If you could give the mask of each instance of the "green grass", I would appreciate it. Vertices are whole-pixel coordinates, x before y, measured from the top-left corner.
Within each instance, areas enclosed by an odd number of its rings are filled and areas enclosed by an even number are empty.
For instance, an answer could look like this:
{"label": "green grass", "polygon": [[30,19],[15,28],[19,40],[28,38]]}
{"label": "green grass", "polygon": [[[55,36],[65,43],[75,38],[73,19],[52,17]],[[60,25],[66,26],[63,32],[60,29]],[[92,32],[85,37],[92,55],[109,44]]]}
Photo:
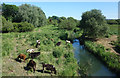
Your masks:
{"label": "green grass", "polygon": [[118,26],[120,25],[109,25],[110,31],[110,35],[118,35]]}
{"label": "green grass", "polygon": [[90,52],[94,54],[102,60],[108,67],[110,69],[114,72],[119,74],[120,72],[120,57],[114,53],[106,51],[106,48],[105,50],[104,46],[96,44],[96,43],[90,41],[86,41],[85,44],[86,47],[89,51]]}
{"label": "green grass", "polygon": [[[20,53],[26,54],[28,57],[28,53],[26,53],[26,50],[32,48],[36,50],[34,51],[40,51],[41,53],[42,54],[33,60],[37,63],[37,70],[41,70],[42,69],[42,65],[39,63],[43,62],[51,64],[55,66],[57,70],[57,76],[76,76],[78,75],[77,72],[78,67],[76,59],[74,57],[73,49],[72,44],[66,45],[65,40],[63,40],[59,37],[63,34],[63,36],[66,32],[70,32],[69,31],[63,30],[58,30],[58,28],[54,26],[50,25],[48,26],[41,27],[39,28],[35,28],[34,31],[30,32],[18,33],[6,33],[2,34],[2,47],[3,65],[2,70],[3,76],[37,76],[49,76],[51,75],[47,73],[43,73],[39,72],[33,73],[29,71],[27,71],[23,68],[27,65],[28,61],[27,61],[24,63],[19,63],[14,60]],[[42,42],[38,48],[35,48],[36,42],[38,39]],[[60,55],[60,57],[58,52],[58,55],[59,57],[55,57],[53,54],[54,51],[59,51],[61,53]],[[63,42],[62,43],[60,46],[56,46],[55,48],[55,44],[59,41]],[[64,56],[68,54],[70,56],[66,58]],[[54,39],[54,41],[51,41],[51,39]],[[12,71],[14,72],[11,72]]]}

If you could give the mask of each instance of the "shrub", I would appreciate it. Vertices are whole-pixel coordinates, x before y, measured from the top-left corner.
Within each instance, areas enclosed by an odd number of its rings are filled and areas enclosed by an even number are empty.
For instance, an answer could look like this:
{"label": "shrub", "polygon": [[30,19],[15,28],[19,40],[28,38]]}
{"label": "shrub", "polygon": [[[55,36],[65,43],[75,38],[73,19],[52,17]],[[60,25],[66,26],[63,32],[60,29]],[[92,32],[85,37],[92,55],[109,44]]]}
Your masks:
{"label": "shrub", "polygon": [[120,54],[120,41],[116,41],[115,43],[115,47],[118,53],[119,52]]}
{"label": "shrub", "polygon": [[14,29],[13,31],[16,32],[25,32],[32,31],[34,28],[35,27],[31,24],[26,22],[22,22],[20,23],[13,23]]}
{"label": "shrub", "polygon": [[58,27],[61,29],[73,30],[76,26],[76,23],[74,18],[70,17],[65,20],[61,21]]}
{"label": "shrub", "polygon": [[3,16],[2,19],[2,32],[5,33],[11,32],[13,30],[13,26],[12,22],[7,21]]}
{"label": "shrub", "polygon": [[59,49],[55,49],[53,52],[53,56],[56,58],[59,58],[62,54],[62,53]]}

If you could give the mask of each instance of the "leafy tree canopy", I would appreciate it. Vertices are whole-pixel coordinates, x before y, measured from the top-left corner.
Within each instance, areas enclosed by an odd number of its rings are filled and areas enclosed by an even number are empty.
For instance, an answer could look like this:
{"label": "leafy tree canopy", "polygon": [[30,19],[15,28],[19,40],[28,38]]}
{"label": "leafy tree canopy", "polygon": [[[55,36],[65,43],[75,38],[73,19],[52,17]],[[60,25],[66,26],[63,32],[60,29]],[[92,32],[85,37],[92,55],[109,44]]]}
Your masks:
{"label": "leafy tree canopy", "polygon": [[100,37],[106,35],[108,31],[108,27],[104,14],[103,16],[100,10],[92,9],[94,10],[88,11],[82,14],[82,18],[80,22],[80,28],[84,29],[83,30],[84,35],[85,35],[89,37],[94,38]]}
{"label": "leafy tree canopy", "polygon": [[2,11],[3,13],[2,14],[7,20],[12,21],[14,17],[17,13],[19,9],[16,5],[10,5],[3,3],[2,6]]}
{"label": "leafy tree canopy", "polygon": [[[45,13],[41,10],[42,9],[38,7],[33,5],[27,4],[21,4],[23,5],[19,6],[19,12],[16,16],[16,19],[13,21],[23,22],[27,22],[32,24],[36,27],[39,27],[45,25],[47,20],[46,19]],[[18,19],[19,19],[19,20],[18,21]]]}

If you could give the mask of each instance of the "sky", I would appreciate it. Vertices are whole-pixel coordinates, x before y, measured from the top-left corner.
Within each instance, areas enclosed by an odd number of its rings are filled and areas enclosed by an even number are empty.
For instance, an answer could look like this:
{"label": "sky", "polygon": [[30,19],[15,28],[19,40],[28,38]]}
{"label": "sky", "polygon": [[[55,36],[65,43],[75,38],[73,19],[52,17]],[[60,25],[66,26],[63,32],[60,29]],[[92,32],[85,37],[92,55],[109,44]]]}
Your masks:
{"label": "sky", "polygon": [[4,2],[7,4],[11,4],[19,6],[22,4],[26,4],[25,3],[37,6],[41,8],[44,12],[46,16],[46,17],[53,16],[53,15],[55,16],[62,17],[60,16],[68,17],[72,17],[79,20],[81,19],[82,13],[86,12],[87,11],[91,11],[89,10],[96,9],[101,10],[102,14],[107,18],[105,19],[118,19],[118,2]]}

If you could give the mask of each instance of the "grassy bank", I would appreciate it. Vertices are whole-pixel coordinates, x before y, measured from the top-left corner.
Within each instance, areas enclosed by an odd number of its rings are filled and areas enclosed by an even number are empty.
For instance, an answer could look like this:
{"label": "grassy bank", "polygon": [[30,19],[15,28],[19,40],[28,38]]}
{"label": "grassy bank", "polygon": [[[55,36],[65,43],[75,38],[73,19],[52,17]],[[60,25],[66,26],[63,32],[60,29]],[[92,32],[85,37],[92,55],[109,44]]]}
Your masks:
{"label": "grassy bank", "polygon": [[116,24],[112,24],[114,25],[109,25],[110,33],[108,34],[113,35],[118,35],[118,25]]}
{"label": "grassy bank", "polygon": [[89,41],[85,41],[85,45],[87,49],[88,50],[92,53],[98,57],[107,65],[110,70],[118,74],[120,74],[120,56],[119,56],[114,53],[108,51],[101,45],[99,45],[93,42]]}
{"label": "grassy bank", "polygon": [[[57,70],[57,75],[55,76],[76,76],[78,75],[77,71],[78,67],[76,59],[74,57],[73,49],[72,44],[66,44],[64,39],[63,41],[61,38],[61,37],[65,32],[69,32],[64,30],[60,30],[56,27],[51,25],[50,26],[46,26],[34,29],[35,30],[31,32],[19,33],[8,33],[2,34],[2,58],[3,62],[2,71],[3,76],[50,76],[49,72],[47,73],[43,73],[41,72],[42,68],[42,65],[40,63],[42,62],[51,64],[55,66]],[[21,63],[18,62],[14,60],[20,53],[26,54],[28,57],[28,53],[26,53],[26,50],[31,48],[35,49],[36,52],[39,51],[41,52],[40,56],[39,56],[33,60],[37,63],[36,71],[35,73],[28,71],[24,69],[26,66],[28,62],[28,61]],[[35,48],[36,42],[38,39],[42,42],[38,48]],[[61,41],[62,42],[60,46],[55,46],[55,44],[59,41]],[[52,38],[55,41],[51,41]]]}

